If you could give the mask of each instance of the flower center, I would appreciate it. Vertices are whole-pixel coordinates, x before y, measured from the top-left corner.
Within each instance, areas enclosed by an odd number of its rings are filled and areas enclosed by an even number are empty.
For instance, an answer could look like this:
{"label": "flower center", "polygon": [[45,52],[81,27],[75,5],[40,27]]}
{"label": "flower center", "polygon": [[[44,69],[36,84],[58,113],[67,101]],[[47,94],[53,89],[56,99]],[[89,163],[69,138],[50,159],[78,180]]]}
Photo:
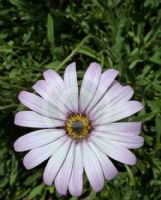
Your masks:
{"label": "flower center", "polygon": [[87,137],[89,134],[91,130],[91,125],[89,119],[84,115],[80,113],[76,113],[76,114],[69,115],[65,125],[67,135],[68,135],[77,140],[83,139]]}

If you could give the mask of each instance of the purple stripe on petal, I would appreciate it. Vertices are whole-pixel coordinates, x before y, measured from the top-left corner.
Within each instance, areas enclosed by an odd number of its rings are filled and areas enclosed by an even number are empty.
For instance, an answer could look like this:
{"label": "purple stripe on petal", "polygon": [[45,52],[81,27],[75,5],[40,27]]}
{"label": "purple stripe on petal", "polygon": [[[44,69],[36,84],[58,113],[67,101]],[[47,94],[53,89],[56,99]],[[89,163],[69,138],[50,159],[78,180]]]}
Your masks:
{"label": "purple stripe on petal", "polygon": [[91,148],[92,148],[96,155],[101,165],[104,175],[107,180],[112,180],[116,175],[117,177],[118,171],[114,165],[113,164],[111,160],[103,153],[91,142],[89,144]]}
{"label": "purple stripe on petal", "polygon": [[24,91],[22,91],[19,95],[19,100],[26,106],[32,110],[39,113],[40,114],[49,117],[57,119],[65,120],[66,119],[65,112],[64,114],[59,111],[57,107],[51,104],[42,98],[32,93]]}
{"label": "purple stripe on petal", "polygon": [[94,117],[96,114],[100,114],[108,104],[110,102],[118,95],[123,87],[118,81],[113,81],[113,82],[108,90],[101,100],[94,106],[96,107],[93,107],[89,113],[90,118]]}
{"label": "purple stripe on petal", "polygon": [[139,135],[139,134],[141,130],[141,122],[119,122],[115,123],[111,123],[104,125],[99,126],[95,126],[95,131],[100,132],[100,131],[105,132],[111,132],[115,134],[119,133],[128,134],[135,135]]}
{"label": "purple stripe on petal", "polygon": [[74,160],[73,167],[70,179],[68,188],[69,188],[70,193],[74,196],[80,196],[82,192],[83,184],[83,166],[82,151],[80,142],[76,144],[75,152],[75,156]]}
{"label": "purple stripe on petal", "polygon": [[124,148],[135,149],[140,147],[143,146],[144,142],[144,138],[140,136],[124,134],[122,133],[103,132],[98,132],[94,131],[93,134],[93,135],[98,137],[106,141],[115,142],[113,143],[126,147]]}
{"label": "purple stripe on petal", "polygon": [[64,74],[64,81],[65,87],[69,100],[69,104],[70,110],[74,112],[78,112],[78,85],[77,80],[76,67],[76,63],[74,62],[72,63],[66,67]]}
{"label": "purple stripe on petal", "polygon": [[63,195],[66,195],[69,182],[73,166],[74,157],[75,153],[75,141],[73,141],[70,148],[68,154],[67,152],[66,160],[65,158],[64,162],[61,167],[55,179],[55,186],[58,192]]}
{"label": "purple stripe on petal", "polygon": [[26,127],[39,128],[48,128],[63,127],[65,124],[65,122],[60,120],[53,119],[43,116],[32,111],[23,111],[16,113],[14,123],[17,125]]}
{"label": "purple stripe on petal", "polygon": [[106,70],[101,76],[101,78],[96,92],[94,97],[91,102],[86,111],[86,114],[88,114],[90,110],[94,107],[101,98],[107,91],[110,86],[118,74],[118,71],[114,69],[108,69],[110,70]]}
{"label": "purple stripe on petal", "polygon": [[63,163],[65,159],[72,142],[71,138],[67,137],[66,136],[66,140],[63,145],[58,148],[56,154],[53,155],[49,160],[45,168],[43,177],[44,181],[47,185],[51,185],[53,182],[62,165],[62,163]]}
{"label": "purple stripe on petal", "polygon": [[103,124],[105,124],[117,121],[123,119],[132,115],[136,113],[142,109],[143,109],[143,106],[140,102],[136,101],[127,101],[129,102],[124,102],[120,104],[104,110],[100,115],[96,115],[94,119],[93,125],[95,126]]}
{"label": "purple stripe on petal", "polygon": [[18,138],[14,144],[14,147],[15,151],[21,152],[22,151],[28,151],[28,150],[42,146],[54,141],[65,135],[65,131],[60,129],[44,129],[42,130],[34,131]]}
{"label": "purple stripe on petal", "polygon": [[66,139],[65,135],[64,137],[62,137],[56,141],[53,142],[41,147],[33,149],[28,153],[26,155],[24,158],[23,163],[26,168],[27,169],[31,169],[37,166],[46,160],[52,155],[57,153],[57,149],[61,147]]}
{"label": "purple stripe on petal", "polygon": [[94,97],[96,91],[101,77],[101,66],[99,64],[95,63],[91,63],[86,72],[84,76],[84,77],[80,91],[80,99],[79,108],[81,112],[84,112]]}
{"label": "purple stripe on petal", "polygon": [[113,159],[125,164],[134,165],[136,164],[136,158],[134,154],[130,151],[124,147],[118,144],[113,142],[114,143],[112,143],[108,141],[103,141],[105,140],[92,135],[90,138],[93,143],[104,153],[108,156],[112,158]]}
{"label": "purple stripe on petal", "polygon": [[43,73],[44,77],[48,84],[53,90],[54,95],[57,99],[59,101],[68,108],[69,112],[70,111],[69,102],[67,92],[65,88],[64,82],[60,75],[58,74],[54,71],[50,69],[48,70]]}
{"label": "purple stripe on petal", "polygon": [[49,86],[45,80],[41,80],[37,82],[33,85],[33,89],[44,99],[55,107],[56,106],[58,110],[59,110],[64,114],[65,114],[69,111],[68,110],[65,106],[64,103],[65,105],[63,97],[58,99],[57,97],[57,93],[54,91],[56,91],[54,87]]}
{"label": "purple stripe on petal", "polygon": [[89,146],[88,142],[87,141],[83,141],[82,143],[83,157],[83,162],[85,171],[88,179],[91,185],[95,192],[97,192],[101,190],[103,188],[104,184],[104,177],[102,169],[98,160],[95,154]]}

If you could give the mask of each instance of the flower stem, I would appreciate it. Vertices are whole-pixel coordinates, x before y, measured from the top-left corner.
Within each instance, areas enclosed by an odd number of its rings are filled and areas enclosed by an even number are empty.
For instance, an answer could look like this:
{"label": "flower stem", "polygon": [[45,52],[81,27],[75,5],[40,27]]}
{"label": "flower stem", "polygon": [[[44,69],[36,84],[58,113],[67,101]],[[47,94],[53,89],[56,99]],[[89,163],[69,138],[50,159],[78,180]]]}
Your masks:
{"label": "flower stem", "polygon": [[125,167],[128,173],[131,183],[132,186],[135,186],[135,182],[133,174],[130,168],[126,165],[125,166]]}
{"label": "flower stem", "polygon": [[56,69],[56,71],[57,71],[70,60],[73,55],[75,55],[75,54],[79,49],[88,39],[92,37],[93,36],[89,35],[85,37],[75,48],[74,50],[73,48],[73,51],[60,63]]}

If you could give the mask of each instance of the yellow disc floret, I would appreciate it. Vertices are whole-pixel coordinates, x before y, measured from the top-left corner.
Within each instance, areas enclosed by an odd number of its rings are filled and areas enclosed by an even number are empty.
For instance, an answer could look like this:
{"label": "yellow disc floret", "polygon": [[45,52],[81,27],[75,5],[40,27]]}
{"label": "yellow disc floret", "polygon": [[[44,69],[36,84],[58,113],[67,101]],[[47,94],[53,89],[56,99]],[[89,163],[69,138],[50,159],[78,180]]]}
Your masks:
{"label": "yellow disc floret", "polygon": [[91,131],[91,126],[90,121],[84,114],[80,113],[76,113],[76,114],[69,115],[66,121],[66,125],[65,126],[67,134],[68,135],[77,140],[83,139],[87,137]]}

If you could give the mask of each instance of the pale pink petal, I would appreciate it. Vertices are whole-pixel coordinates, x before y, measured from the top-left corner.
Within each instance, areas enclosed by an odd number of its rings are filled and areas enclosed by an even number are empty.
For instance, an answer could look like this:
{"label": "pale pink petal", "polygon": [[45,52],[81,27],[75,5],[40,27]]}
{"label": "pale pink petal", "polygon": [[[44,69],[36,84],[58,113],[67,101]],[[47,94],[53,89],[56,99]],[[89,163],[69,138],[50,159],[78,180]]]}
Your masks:
{"label": "pale pink petal", "polygon": [[94,131],[93,134],[94,135],[106,141],[115,142],[113,143],[126,147],[124,148],[134,149],[138,148],[142,146],[144,142],[144,138],[140,136],[135,135],[131,135],[117,132],[118,133],[108,132],[98,132]]}
{"label": "pale pink petal", "polygon": [[66,140],[62,146],[60,146],[59,150],[58,148],[56,154],[53,155],[49,160],[45,168],[44,174],[43,177],[44,181],[47,185],[51,185],[53,182],[65,159],[71,145],[72,140],[70,139],[72,138],[66,137]]}
{"label": "pale pink petal", "polygon": [[64,162],[61,167],[55,179],[55,186],[57,191],[62,195],[66,195],[69,182],[73,166],[74,157],[75,153],[75,141],[73,141],[70,148],[68,154],[67,152],[66,160],[65,158]]}
{"label": "pale pink petal", "polygon": [[27,151],[31,149],[39,147],[45,145],[54,141],[65,135],[65,131],[61,129],[42,129],[44,130],[40,130],[31,132],[30,133],[23,136],[22,136],[15,141],[14,146],[15,151],[21,152],[22,151]]}
{"label": "pale pink petal", "polygon": [[22,111],[17,113],[16,112],[14,123],[17,125],[26,127],[41,128],[48,128],[63,127],[65,125],[64,121],[59,120],[46,117],[32,111]]}
{"label": "pale pink petal", "polygon": [[73,165],[73,169],[71,175],[68,188],[69,188],[69,192],[70,190],[71,195],[76,196],[80,196],[82,192],[83,184],[83,168],[82,151],[81,146],[80,142],[76,144],[75,151],[75,156]]}
{"label": "pale pink petal", "polygon": [[118,104],[117,105],[107,109],[104,109],[101,114],[94,117],[93,118],[93,125],[95,126],[103,124],[105,124],[117,121],[123,119],[132,115],[136,113],[142,109],[143,107],[143,106],[140,102],[136,101],[127,101],[129,102],[125,102]]}
{"label": "pale pink petal", "polygon": [[89,144],[91,148],[92,148],[96,155],[101,165],[105,178],[105,179],[110,180],[112,180],[118,173],[118,171],[109,158],[103,153],[91,142]]}
{"label": "pale pink petal", "polygon": [[95,154],[89,146],[88,142],[87,141],[83,141],[82,143],[83,157],[83,162],[85,171],[88,179],[91,185],[95,192],[97,192],[101,190],[103,188],[104,184],[104,177],[102,169],[98,160]]}
{"label": "pale pink petal", "polygon": [[106,92],[118,74],[118,71],[114,69],[108,69],[110,70],[106,70],[101,76],[101,78],[96,92],[94,97],[91,102],[86,111],[86,114],[90,113],[89,112],[97,103]]}
{"label": "pale pink petal", "polygon": [[118,122],[116,123],[111,123],[104,125],[99,126],[95,126],[95,131],[100,132],[100,131],[105,132],[120,133],[124,134],[139,135],[139,134],[141,130],[141,122]]}
{"label": "pale pink petal", "polygon": [[76,66],[75,62],[72,63],[66,67],[64,75],[64,81],[65,87],[69,100],[70,106],[70,110],[72,110],[74,112],[78,112],[78,85],[77,81]]}
{"label": "pale pink petal", "polygon": [[80,97],[79,108],[81,112],[84,112],[90,103],[92,99],[93,99],[99,83],[101,76],[101,66],[99,64],[95,63],[91,63],[86,72],[84,76],[84,77],[80,91]]}
{"label": "pale pink petal", "polygon": [[[59,90],[60,91],[64,90],[62,91],[66,90],[65,89],[63,80],[59,74],[54,71],[50,69],[49,69],[43,73],[45,79],[49,85],[55,89]],[[61,95],[60,93],[59,95]]]}
{"label": "pale pink petal", "polygon": [[121,88],[118,90],[118,93],[116,92],[108,97],[106,100],[106,102],[101,101],[101,102],[98,103],[101,104],[103,103],[104,105],[105,106],[101,105],[102,109],[97,110],[98,108],[96,110],[97,114],[96,112],[96,116],[101,115],[103,110],[105,110],[106,108],[106,110],[111,108],[112,107],[117,105],[118,104],[122,104],[120,103],[125,102],[131,99],[134,92],[132,88],[130,86],[126,86]]}
{"label": "pale pink petal", "polygon": [[52,155],[54,154],[54,155],[56,154],[58,149],[62,146],[66,139],[66,136],[64,136],[57,140],[44,146],[38,148],[32,149],[29,153],[28,152],[24,158],[23,162],[24,166],[28,169],[31,169],[37,166],[46,160]]}
{"label": "pale pink petal", "polygon": [[51,104],[42,98],[32,93],[24,91],[22,91],[19,95],[19,99],[21,102],[23,104],[32,110],[39,113],[39,114],[56,119],[58,119],[65,120],[66,118],[65,114],[60,112],[60,110],[58,110],[57,106],[55,106]]}
{"label": "pale pink petal", "polygon": [[59,101],[70,110],[70,105],[67,94],[65,87],[64,82],[60,75],[54,71],[50,69],[48,70],[43,73],[44,77],[48,84],[53,90],[53,93],[54,95],[57,99]]}
{"label": "pale pink petal", "polygon": [[91,141],[104,153],[108,156],[115,160],[125,164],[133,165],[136,164],[136,158],[134,154],[130,151],[124,147],[116,143],[108,141],[103,141],[105,140],[92,135],[90,138]]}
{"label": "pale pink petal", "polygon": [[68,110],[65,106],[64,104],[64,100],[59,98],[58,100],[56,97],[55,89],[54,87],[49,85],[45,80],[40,80],[38,81],[34,84],[32,88],[44,99],[51,104],[57,107],[57,109],[61,111],[61,112],[65,114],[69,111]]}
{"label": "pale pink petal", "polygon": [[89,115],[90,119],[91,118],[97,114],[99,113],[99,115],[102,111],[103,109],[104,111],[105,106],[107,106],[110,101],[116,97],[117,97],[118,93],[120,93],[120,92],[123,87],[118,81],[114,80],[110,87],[106,93],[102,98],[91,110],[88,115]]}

